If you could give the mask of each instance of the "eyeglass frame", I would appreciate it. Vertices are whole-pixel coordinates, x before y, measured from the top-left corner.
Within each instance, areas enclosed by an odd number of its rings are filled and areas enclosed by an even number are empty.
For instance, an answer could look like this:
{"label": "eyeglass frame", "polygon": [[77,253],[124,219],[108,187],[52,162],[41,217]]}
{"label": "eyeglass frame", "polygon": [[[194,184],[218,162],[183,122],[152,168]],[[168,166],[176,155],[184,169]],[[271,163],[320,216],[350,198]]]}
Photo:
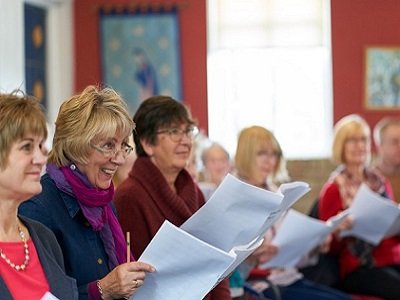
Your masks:
{"label": "eyeglass frame", "polygon": [[[199,134],[199,130],[197,126],[189,126],[185,129],[182,129],[177,127],[167,128],[160,130],[157,131],[156,134],[162,134],[167,133],[173,142],[179,142],[183,139],[184,135],[192,140],[193,139]],[[178,134],[180,135],[177,139],[172,136]]]}
{"label": "eyeglass frame", "polygon": [[121,153],[125,160],[134,149],[132,146],[125,142],[121,144],[121,148],[117,150],[115,149],[110,149],[108,150],[104,149],[100,146],[92,144],[90,144],[92,148],[103,154],[104,157],[109,159],[117,156],[117,154]]}

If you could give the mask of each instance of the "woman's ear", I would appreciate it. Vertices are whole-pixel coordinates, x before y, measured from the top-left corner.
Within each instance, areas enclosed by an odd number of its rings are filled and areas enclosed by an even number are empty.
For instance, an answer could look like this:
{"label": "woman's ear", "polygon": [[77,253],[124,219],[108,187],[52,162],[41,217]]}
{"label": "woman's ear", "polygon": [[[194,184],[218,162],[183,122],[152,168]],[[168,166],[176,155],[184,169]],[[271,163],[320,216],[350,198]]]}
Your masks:
{"label": "woman's ear", "polygon": [[145,152],[149,157],[153,156],[154,151],[153,150],[154,145],[150,143],[146,140],[145,139],[141,139],[140,142],[142,146],[142,147]]}

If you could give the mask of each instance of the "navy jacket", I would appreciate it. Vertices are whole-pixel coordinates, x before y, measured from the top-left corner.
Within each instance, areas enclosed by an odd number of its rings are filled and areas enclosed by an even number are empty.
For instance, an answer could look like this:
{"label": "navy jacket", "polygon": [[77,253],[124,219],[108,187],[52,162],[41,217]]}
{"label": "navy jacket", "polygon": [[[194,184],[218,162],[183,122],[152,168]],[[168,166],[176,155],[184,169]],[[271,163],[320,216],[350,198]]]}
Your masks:
{"label": "navy jacket", "polygon": [[[20,216],[20,219],[28,229],[34,244],[49,284],[51,293],[61,300],[74,300],[78,299],[78,293],[75,280],[65,275],[64,268],[64,264],[61,250],[52,232],[40,223],[30,219]],[[2,300],[11,300],[13,299],[3,279],[0,276],[0,295]]]}
{"label": "navy jacket", "polygon": [[53,231],[62,250],[65,263],[66,274],[76,279],[78,287],[80,300],[88,300],[87,286],[89,283],[102,278],[110,272],[108,265],[108,257],[105,251],[103,243],[98,233],[93,230],[82,213],[79,204],[75,198],[59,190],[47,173],[41,177],[41,183],[43,187],[42,192],[29,200],[21,204],[19,210],[21,214],[41,222]]}

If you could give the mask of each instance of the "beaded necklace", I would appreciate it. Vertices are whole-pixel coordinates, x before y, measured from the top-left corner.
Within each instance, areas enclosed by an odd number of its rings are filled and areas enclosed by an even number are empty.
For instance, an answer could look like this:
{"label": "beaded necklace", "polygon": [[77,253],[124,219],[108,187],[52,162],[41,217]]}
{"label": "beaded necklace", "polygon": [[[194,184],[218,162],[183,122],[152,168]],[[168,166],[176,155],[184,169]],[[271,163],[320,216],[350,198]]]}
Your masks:
{"label": "beaded necklace", "polygon": [[0,249],[0,257],[11,267],[17,271],[25,270],[29,263],[30,258],[29,255],[28,243],[27,243],[24,232],[23,232],[19,226],[18,227],[19,234],[21,238],[21,239],[24,244],[24,248],[25,258],[24,262],[22,264],[18,265],[12,262],[5,254],[1,248]]}

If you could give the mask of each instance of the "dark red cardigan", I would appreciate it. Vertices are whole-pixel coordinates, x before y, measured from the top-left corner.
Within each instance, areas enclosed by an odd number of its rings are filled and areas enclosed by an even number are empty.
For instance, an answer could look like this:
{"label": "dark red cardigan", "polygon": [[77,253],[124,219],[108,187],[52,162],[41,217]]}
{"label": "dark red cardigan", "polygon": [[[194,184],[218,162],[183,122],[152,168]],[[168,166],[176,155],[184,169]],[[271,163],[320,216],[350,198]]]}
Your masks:
{"label": "dark red cardigan", "polygon": [[[128,178],[117,189],[114,197],[119,220],[122,226],[123,230],[131,232],[131,247],[134,255],[137,259],[142,253],[162,224],[166,219],[177,226],[181,225],[195,212],[204,204],[204,197],[199,188],[193,181],[190,175],[186,170],[182,170],[175,181],[176,193],[169,187],[167,181],[156,166],[146,157],[138,157],[134,164]],[[231,299],[228,284],[225,279],[204,298],[208,300],[226,300]]]}

